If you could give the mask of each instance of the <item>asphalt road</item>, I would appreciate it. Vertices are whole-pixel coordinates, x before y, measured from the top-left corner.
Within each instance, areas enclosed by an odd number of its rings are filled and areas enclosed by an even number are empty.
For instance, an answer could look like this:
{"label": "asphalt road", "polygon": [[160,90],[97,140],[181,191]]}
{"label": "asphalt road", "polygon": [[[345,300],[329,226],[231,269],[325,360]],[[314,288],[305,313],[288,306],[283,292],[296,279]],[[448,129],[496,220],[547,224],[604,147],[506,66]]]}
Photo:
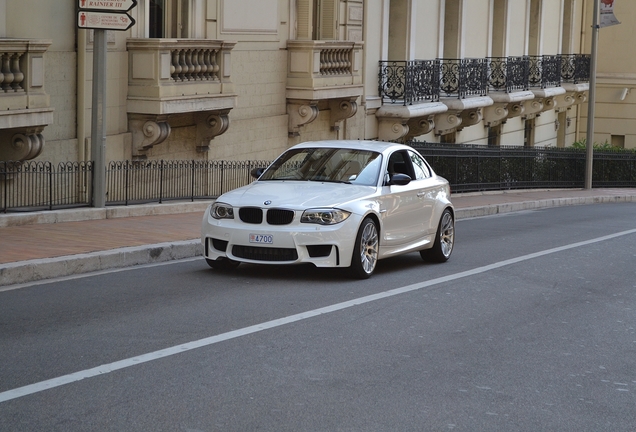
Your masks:
{"label": "asphalt road", "polygon": [[458,221],[456,250],[447,264],[425,264],[417,253],[380,262],[377,273],[368,281],[351,280],[340,271],[300,267],[271,267],[243,265],[234,273],[214,272],[200,259],[66,279],[0,292],[0,431],[592,431],[636,431],[636,204],[606,204],[549,209]]}

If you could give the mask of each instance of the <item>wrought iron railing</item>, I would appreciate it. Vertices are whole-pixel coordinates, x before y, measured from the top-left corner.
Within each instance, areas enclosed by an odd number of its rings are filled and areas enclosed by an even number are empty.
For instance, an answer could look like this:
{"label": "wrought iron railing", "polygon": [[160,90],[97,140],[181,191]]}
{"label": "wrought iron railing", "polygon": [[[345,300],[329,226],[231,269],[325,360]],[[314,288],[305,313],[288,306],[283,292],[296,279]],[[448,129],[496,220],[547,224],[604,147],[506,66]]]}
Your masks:
{"label": "wrought iron railing", "polygon": [[[584,188],[586,155],[584,150],[570,148],[536,147],[530,148],[515,146],[488,147],[481,145],[450,145],[416,142],[408,143],[424,156],[438,174],[448,179],[454,192],[543,188],[557,187],[564,188]],[[636,187],[636,152],[595,151],[593,167],[593,187]]]}
{"label": "wrought iron railing", "polygon": [[464,98],[468,96],[485,96],[488,91],[488,63],[486,58],[467,58],[465,59],[441,59],[441,82],[440,87],[443,92],[449,97],[457,96],[459,98]]}
{"label": "wrought iron railing", "polygon": [[439,100],[440,87],[440,60],[414,60],[412,61],[380,61],[379,68],[379,93],[382,98],[392,103],[400,103],[407,105],[423,101],[435,101]]}
{"label": "wrought iron railing", "polygon": [[529,56],[530,62],[529,71],[529,83],[530,87],[539,87],[541,88],[556,87],[561,85],[561,69],[562,57],[559,55],[544,55],[542,56]]}
{"label": "wrought iron railing", "polygon": [[488,64],[488,83],[491,91],[499,91],[512,92],[518,90],[527,90],[529,87],[529,57],[524,56],[518,57],[491,57],[487,58]]}
{"label": "wrought iron railing", "polygon": [[568,55],[562,55],[561,72],[561,78],[563,82],[570,82],[576,84],[589,81],[590,75],[590,64],[591,56],[582,54],[572,54]]}
{"label": "wrought iron railing", "polygon": [[385,103],[409,105],[415,103],[427,101],[439,101],[440,91],[449,97],[485,96],[489,91],[501,91],[510,92],[527,90],[531,87],[546,88],[560,86],[562,82],[582,83],[589,81],[590,67],[590,56],[585,54],[564,55],[492,57],[482,59],[449,59],[398,61],[379,61],[379,94]]}

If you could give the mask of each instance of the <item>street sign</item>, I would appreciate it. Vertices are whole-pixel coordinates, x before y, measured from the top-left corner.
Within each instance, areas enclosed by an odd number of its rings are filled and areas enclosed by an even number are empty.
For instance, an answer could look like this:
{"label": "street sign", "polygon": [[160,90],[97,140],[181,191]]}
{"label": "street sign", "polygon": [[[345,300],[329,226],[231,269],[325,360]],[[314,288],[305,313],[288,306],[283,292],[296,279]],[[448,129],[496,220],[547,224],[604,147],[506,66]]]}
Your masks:
{"label": "street sign", "polygon": [[135,20],[131,16],[124,12],[100,12],[84,10],[80,10],[78,13],[78,27],[86,29],[97,29],[121,31],[127,30],[135,24]]}
{"label": "street sign", "polygon": [[102,11],[125,12],[129,11],[137,5],[137,0],[78,0],[78,4],[80,9],[87,10]]}

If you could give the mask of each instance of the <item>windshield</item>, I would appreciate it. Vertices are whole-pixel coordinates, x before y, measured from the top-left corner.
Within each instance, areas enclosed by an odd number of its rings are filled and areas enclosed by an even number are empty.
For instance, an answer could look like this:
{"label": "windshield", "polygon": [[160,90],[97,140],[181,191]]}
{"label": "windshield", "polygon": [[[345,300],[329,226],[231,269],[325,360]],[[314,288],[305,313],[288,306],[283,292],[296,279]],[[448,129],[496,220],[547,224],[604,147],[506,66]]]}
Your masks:
{"label": "windshield", "polygon": [[309,181],[334,182],[373,186],[377,185],[381,160],[380,153],[366,150],[327,148],[301,148],[287,151],[276,160],[262,175],[258,180],[286,180]]}

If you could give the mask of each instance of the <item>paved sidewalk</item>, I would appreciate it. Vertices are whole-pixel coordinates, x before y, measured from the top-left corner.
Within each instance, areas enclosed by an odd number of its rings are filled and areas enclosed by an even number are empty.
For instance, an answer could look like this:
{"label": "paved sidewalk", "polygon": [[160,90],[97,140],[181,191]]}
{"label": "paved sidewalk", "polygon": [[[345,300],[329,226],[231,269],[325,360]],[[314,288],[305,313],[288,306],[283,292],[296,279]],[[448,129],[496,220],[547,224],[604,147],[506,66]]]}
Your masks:
{"label": "paved sidewalk", "polygon": [[[202,218],[209,201],[155,204],[99,209],[80,209],[18,214],[0,214],[0,287],[89,272],[200,256],[202,252],[199,238]],[[477,217],[509,212],[563,206],[618,202],[636,202],[636,189],[556,189],[550,190],[512,191],[457,194],[452,197],[458,219]]]}

